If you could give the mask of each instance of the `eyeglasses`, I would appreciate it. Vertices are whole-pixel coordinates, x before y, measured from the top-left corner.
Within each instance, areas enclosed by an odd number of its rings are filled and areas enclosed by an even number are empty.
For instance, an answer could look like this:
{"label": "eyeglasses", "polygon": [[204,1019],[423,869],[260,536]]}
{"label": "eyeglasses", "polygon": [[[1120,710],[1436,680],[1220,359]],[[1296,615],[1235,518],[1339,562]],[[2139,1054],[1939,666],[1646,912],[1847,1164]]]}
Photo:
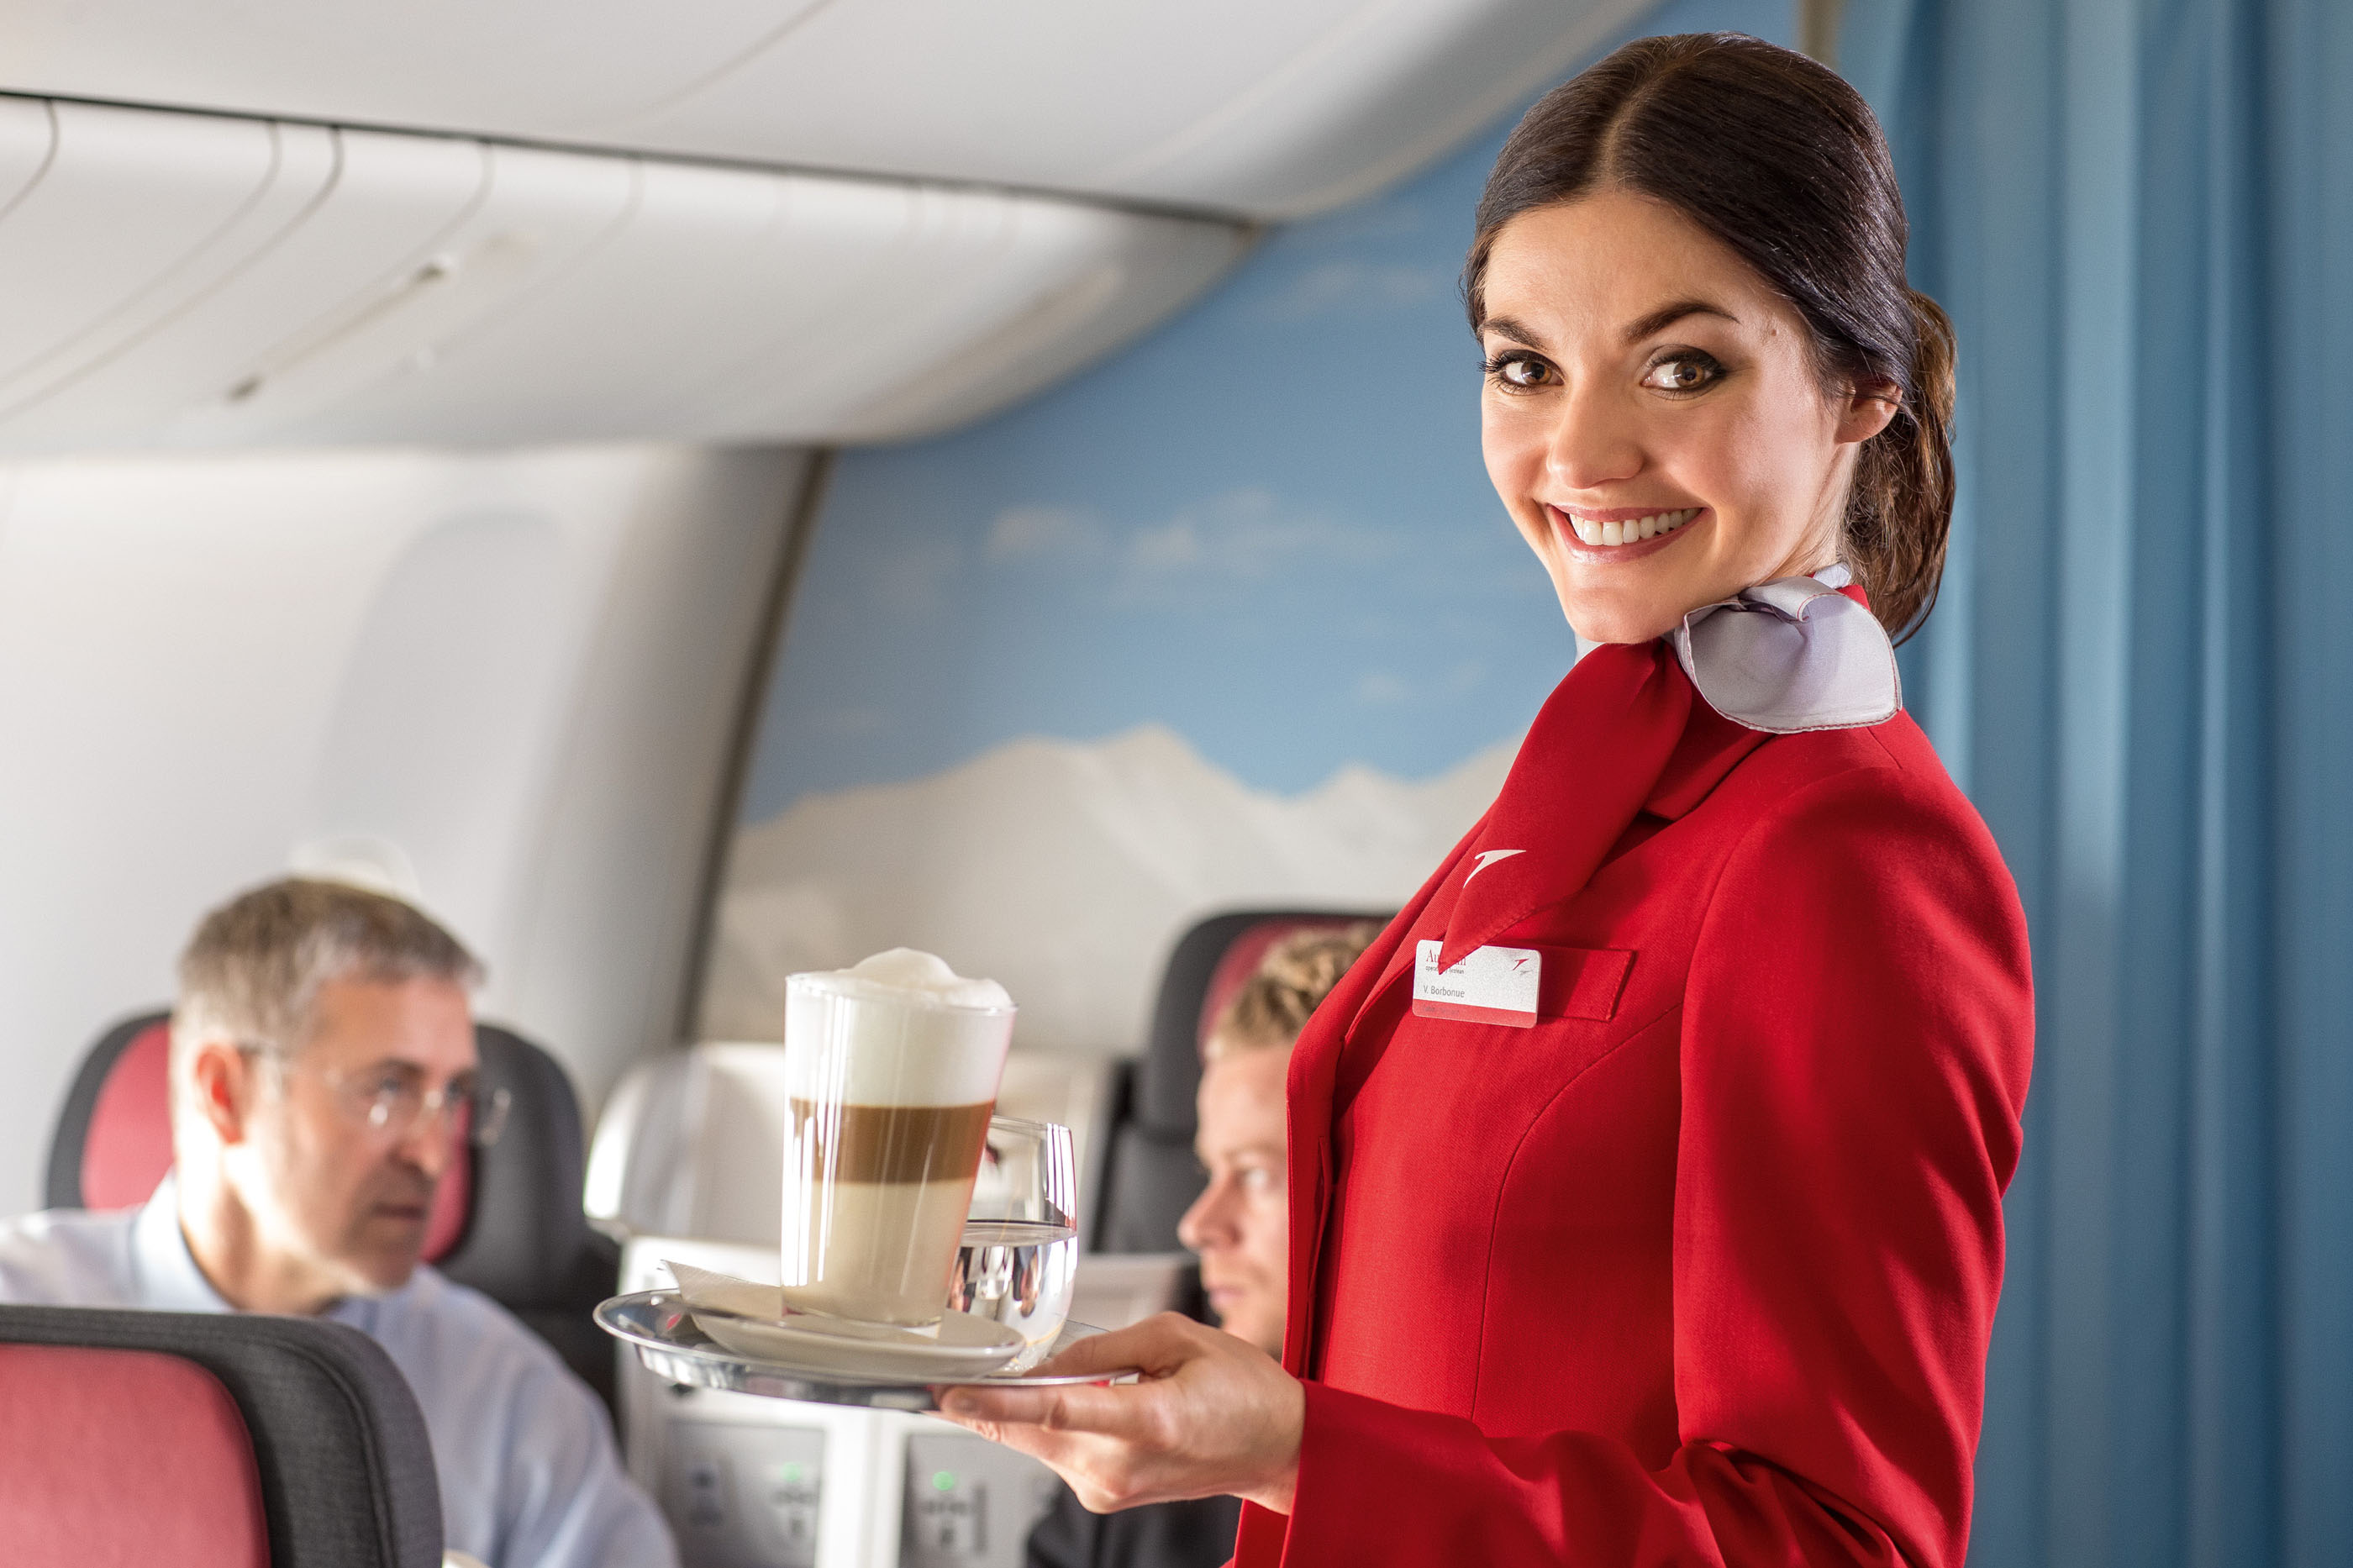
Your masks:
{"label": "eyeglasses", "polygon": [[[411,1067],[396,1064],[351,1072],[324,1068],[317,1072],[345,1118],[389,1143],[410,1137],[421,1119],[428,1119],[431,1131],[451,1142],[465,1141],[480,1149],[495,1144],[502,1132],[512,1108],[512,1093],[504,1087],[483,1089],[473,1073],[460,1075],[438,1089],[424,1089],[422,1074]],[[291,1074],[301,1063],[266,1045],[248,1043],[239,1047],[248,1053],[264,1055],[279,1064],[280,1071]]]}

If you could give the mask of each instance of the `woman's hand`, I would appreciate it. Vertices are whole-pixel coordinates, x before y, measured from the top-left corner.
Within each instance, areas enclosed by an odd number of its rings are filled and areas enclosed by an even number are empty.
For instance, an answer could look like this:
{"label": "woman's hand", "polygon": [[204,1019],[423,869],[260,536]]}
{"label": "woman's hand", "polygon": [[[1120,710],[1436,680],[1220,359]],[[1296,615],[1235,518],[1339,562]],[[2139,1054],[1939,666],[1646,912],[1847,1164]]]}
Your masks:
{"label": "woman's hand", "polygon": [[1261,1351],[1243,1341],[1169,1312],[1126,1329],[1082,1340],[1036,1370],[1041,1375],[1142,1369],[1144,1380],[1132,1385],[1082,1384],[1044,1389],[946,1388],[940,1393],[941,1415],[957,1425],[1044,1461],[1067,1481],[1090,1510],[1103,1512],[1150,1502],[1229,1494],[1288,1514],[1295,1488],[1305,1403],[1301,1384]]}

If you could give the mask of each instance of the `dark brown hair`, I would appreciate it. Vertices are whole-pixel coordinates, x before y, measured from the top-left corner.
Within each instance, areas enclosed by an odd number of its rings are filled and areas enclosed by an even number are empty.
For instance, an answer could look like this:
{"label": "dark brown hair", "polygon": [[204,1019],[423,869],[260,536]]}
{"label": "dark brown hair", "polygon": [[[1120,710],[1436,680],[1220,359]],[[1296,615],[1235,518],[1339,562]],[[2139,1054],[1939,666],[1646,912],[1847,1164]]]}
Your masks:
{"label": "dark brown hair", "polygon": [[1944,311],[1905,282],[1907,224],[1886,143],[1872,110],[1851,85],[1810,58],[1742,34],[1701,34],[1637,39],[1543,98],[1508,139],[1481,197],[1464,288],[1474,332],[1483,321],[1482,276],[1496,234],[1516,216],[1609,187],[1668,203],[1738,254],[1792,304],[1808,326],[1824,384],[1839,391],[1876,382],[1894,384],[1902,401],[1891,424],[1862,447],[1844,521],[1844,548],[1884,626],[1899,637],[1916,627],[1935,601],[1952,513],[1953,333]]}

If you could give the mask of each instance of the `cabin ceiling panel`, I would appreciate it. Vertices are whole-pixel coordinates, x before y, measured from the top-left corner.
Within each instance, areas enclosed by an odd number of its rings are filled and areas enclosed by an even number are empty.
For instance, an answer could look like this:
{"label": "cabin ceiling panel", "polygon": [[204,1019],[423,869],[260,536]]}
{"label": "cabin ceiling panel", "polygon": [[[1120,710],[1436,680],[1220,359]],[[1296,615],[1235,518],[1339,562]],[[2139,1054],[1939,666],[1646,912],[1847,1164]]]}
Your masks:
{"label": "cabin ceiling panel", "polygon": [[1377,187],[1445,152],[1650,8],[1654,0],[1201,0],[1184,5],[1105,5],[1100,0],[684,0],[655,8],[622,0],[414,0],[394,6],[347,0],[15,0],[0,13],[0,86],[18,91],[636,150],[824,170],[993,184],[1282,218],[1332,207]]}
{"label": "cabin ceiling panel", "polygon": [[0,451],[406,441],[479,445],[617,437],[751,442],[877,440],[928,433],[1001,406],[1130,337],[1207,286],[1242,251],[1247,231],[1229,223],[1154,216],[1053,198],[939,185],[790,174],[430,136],[0,98],[0,288],[46,305],[0,325]]}

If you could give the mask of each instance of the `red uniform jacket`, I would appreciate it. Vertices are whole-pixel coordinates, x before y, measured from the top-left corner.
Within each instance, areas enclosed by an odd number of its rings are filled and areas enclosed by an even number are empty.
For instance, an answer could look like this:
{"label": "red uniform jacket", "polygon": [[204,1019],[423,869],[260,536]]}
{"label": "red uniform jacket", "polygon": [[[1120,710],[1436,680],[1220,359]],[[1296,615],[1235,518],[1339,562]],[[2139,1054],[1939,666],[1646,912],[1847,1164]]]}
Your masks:
{"label": "red uniform jacket", "polygon": [[[1546,704],[1495,805],[1319,1011],[1295,1049],[1289,1083],[1292,1284],[1285,1365],[1310,1380],[1294,1513],[1244,1510],[1239,1568],[1335,1564],[1896,1564],[1958,1568],[1965,1551],[1987,1345],[2002,1270],[2001,1194],[2016,1164],[2031,1046],[2031,982],[2023,917],[1994,843],[1913,721],[1768,737],[1710,711],[1660,644],[1591,655]],[[1534,1028],[1419,1017],[1409,1010],[1414,942],[1442,937],[1444,963],[1485,942],[1542,950],[1544,994]]]}

